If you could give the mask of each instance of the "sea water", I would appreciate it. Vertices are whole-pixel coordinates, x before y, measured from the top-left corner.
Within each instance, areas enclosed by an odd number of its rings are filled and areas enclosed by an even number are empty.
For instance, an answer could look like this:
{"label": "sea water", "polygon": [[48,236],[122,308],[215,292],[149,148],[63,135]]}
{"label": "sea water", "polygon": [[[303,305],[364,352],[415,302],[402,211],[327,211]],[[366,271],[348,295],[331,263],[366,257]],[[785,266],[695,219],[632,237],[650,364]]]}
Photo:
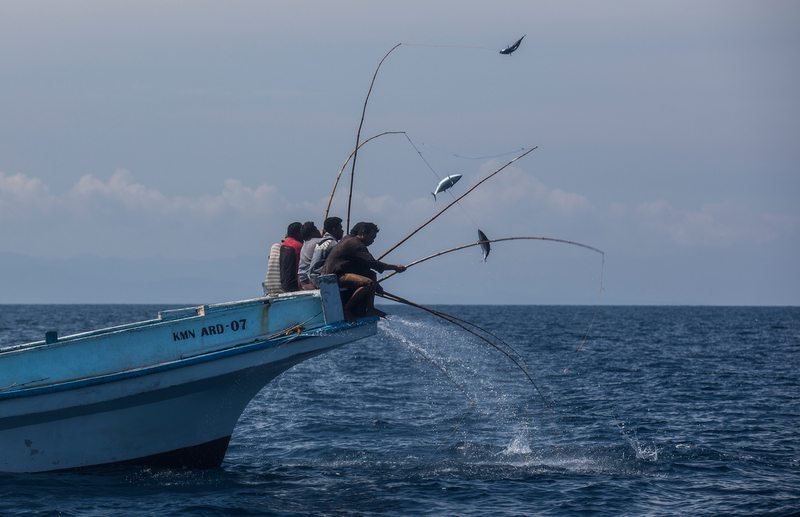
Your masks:
{"label": "sea water", "polygon": [[[492,345],[423,312],[393,305],[375,337],[351,344],[298,365],[277,378],[254,399],[240,419],[222,468],[209,470],[162,469],[137,467],[99,471],[20,475],[0,474],[0,515],[575,515],[786,515],[800,510],[800,308],[686,307],[440,306],[441,310],[472,321],[496,335]],[[41,339],[46,330],[58,329],[60,335],[154,317],[164,306],[26,306],[0,305],[0,346]],[[514,362],[527,369],[535,387]]]}

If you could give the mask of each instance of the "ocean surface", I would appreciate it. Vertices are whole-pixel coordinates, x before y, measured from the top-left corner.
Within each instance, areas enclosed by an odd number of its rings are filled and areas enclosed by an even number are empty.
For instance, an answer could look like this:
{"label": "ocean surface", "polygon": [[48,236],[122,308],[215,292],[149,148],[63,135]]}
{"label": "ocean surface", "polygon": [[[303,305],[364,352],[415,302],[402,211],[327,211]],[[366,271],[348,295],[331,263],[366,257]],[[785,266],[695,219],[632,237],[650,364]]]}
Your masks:
{"label": "ocean surface", "polygon": [[[262,390],[243,414],[221,469],[196,471],[134,467],[92,472],[25,475],[0,474],[0,515],[577,515],[787,515],[800,511],[800,308],[696,307],[456,306],[438,306],[442,310],[475,322],[502,339],[493,343],[508,355],[456,327],[414,309],[391,306],[375,337],[345,346],[292,368]],[[166,306],[76,305],[44,306],[0,305],[0,346],[41,339],[46,329],[58,328],[60,335],[150,318]],[[530,381],[511,359],[527,367]]]}

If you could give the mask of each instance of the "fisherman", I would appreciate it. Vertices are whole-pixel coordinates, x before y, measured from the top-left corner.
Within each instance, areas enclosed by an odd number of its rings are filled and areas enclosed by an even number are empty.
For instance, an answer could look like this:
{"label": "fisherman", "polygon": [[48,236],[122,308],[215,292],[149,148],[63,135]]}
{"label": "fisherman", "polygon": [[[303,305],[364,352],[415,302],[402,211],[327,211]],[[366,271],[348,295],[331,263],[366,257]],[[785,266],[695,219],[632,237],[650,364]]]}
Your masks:
{"label": "fisherman", "polygon": [[376,292],[381,292],[376,275],[373,270],[380,272],[391,270],[402,272],[406,270],[406,266],[389,264],[376,260],[369,251],[367,247],[373,243],[379,230],[373,222],[359,222],[351,230],[349,235],[333,248],[326,261],[323,270],[323,274],[337,274],[339,287],[354,290],[344,306],[344,312],[346,320],[353,321],[363,315],[385,317],[385,313],[374,307],[374,297]]}
{"label": "fisherman", "polygon": [[309,278],[309,271],[312,258],[316,244],[322,237],[319,231],[313,222],[307,221],[301,226],[301,238],[303,242],[300,254],[297,273],[300,290],[312,290],[316,288]]}
{"label": "fisherman", "polygon": [[308,275],[315,288],[319,288],[319,277],[326,260],[331,251],[342,239],[344,232],[342,225],[342,218],[335,217],[329,217],[324,221],[323,228],[324,233],[321,239],[316,242],[310,264]]}
{"label": "fisherman", "polygon": [[302,225],[300,222],[294,222],[288,225],[286,236],[281,243],[280,258],[280,277],[281,287],[284,292],[292,292],[300,290],[297,273],[302,243],[301,233]]}
{"label": "fisherman", "polygon": [[302,246],[300,239],[300,231],[303,225],[299,222],[294,222],[288,225],[286,236],[280,243],[276,243],[271,246],[268,261],[268,265],[265,280],[262,284],[265,296],[289,292],[298,291],[297,273],[300,253]]}

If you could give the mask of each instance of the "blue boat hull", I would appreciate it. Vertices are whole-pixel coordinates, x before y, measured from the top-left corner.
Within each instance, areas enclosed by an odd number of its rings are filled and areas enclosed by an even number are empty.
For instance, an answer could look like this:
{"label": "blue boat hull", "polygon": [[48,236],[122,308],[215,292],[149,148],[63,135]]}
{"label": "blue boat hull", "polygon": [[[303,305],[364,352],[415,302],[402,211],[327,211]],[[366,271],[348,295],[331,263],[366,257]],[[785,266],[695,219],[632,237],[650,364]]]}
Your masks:
{"label": "blue boat hull", "polygon": [[[13,377],[20,380],[0,389],[0,472],[37,472],[129,463],[169,466],[212,467],[220,465],[234,427],[250,400],[271,380],[298,363],[348,343],[375,334],[378,322],[373,318],[352,323],[342,322],[338,288],[313,292],[174,311],[155,320],[69,337],[51,343],[41,342],[0,350],[0,369],[7,383]],[[61,363],[71,357],[84,361],[83,365]],[[230,329],[233,321],[240,322],[235,332]],[[219,331],[215,335],[202,330],[213,328]]]}

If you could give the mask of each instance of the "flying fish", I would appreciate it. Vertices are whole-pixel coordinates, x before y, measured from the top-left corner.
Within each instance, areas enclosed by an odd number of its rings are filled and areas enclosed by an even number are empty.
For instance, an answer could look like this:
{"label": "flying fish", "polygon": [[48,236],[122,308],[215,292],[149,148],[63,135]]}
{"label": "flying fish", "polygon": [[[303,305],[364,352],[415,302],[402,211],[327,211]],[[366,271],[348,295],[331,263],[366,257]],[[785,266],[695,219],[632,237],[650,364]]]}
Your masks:
{"label": "flying fish", "polygon": [[432,194],[436,201],[436,195],[447,190],[457,183],[461,179],[462,175],[460,174],[453,174],[442,179],[438,184],[435,190]]}
{"label": "flying fish", "polygon": [[485,263],[491,250],[491,248],[488,237],[486,235],[482,230],[478,229],[478,233],[480,245],[483,255],[483,260]]}
{"label": "flying fish", "polygon": [[519,47],[523,39],[526,35],[523,35],[522,37],[518,39],[515,43],[499,51],[500,54],[508,55],[516,51]]}

